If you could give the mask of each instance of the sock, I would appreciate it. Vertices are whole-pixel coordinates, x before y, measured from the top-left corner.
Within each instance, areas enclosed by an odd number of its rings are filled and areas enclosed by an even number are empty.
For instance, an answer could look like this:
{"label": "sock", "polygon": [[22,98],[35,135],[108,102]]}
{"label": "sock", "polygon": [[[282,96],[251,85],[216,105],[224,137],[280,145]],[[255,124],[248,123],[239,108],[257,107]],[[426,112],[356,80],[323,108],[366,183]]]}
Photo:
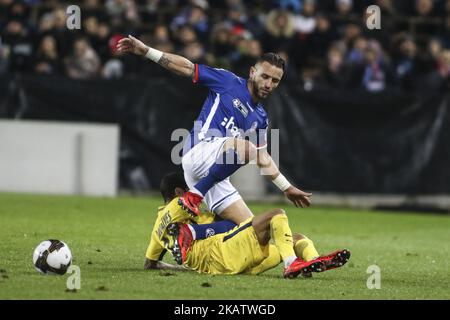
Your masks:
{"label": "sock", "polygon": [[314,245],[313,241],[308,238],[304,238],[304,239],[299,240],[295,243],[294,248],[296,255],[305,261],[309,261],[313,260],[318,257],[319,257],[319,254],[316,249]]}
{"label": "sock", "polygon": [[230,149],[223,153],[213,165],[209,168],[209,172],[206,176],[200,179],[191,191],[199,194],[203,196],[217,183],[229,177],[241,167],[246,163],[240,160],[237,154],[234,149]]}
{"label": "sock", "polygon": [[293,240],[292,233],[289,226],[287,216],[284,214],[278,214],[273,217],[270,222],[271,238],[273,239],[278,250],[286,267],[287,267],[297,258],[293,246]]}
{"label": "sock", "polygon": [[195,224],[189,225],[193,236],[195,240],[205,239],[213,235],[217,234],[224,233],[234,228],[237,225],[231,221],[227,220],[221,221],[209,224]]}

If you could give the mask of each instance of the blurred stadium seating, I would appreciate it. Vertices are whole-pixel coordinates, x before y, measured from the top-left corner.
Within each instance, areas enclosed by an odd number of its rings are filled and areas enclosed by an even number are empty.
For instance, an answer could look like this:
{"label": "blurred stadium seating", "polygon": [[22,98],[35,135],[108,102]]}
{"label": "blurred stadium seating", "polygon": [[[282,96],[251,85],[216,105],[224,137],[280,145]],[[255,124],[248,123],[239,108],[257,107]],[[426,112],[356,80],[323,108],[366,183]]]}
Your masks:
{"label": "blurred stadium seating", "polygon": [[[341,194],[358,193],[396,194],[413,196],[450,194],[449,175],[444,165],[450,161],[449,77],[450,73],[450,0],[261,0],[94,0],[76,1],[34,0],[22,1],[0,0],[0,114],[2,118],[60,120],[118,123],[121,127],[120,187],[137,191],[155,189],[162,174],[176,167],[168,161],[173,143],[169,143],[171,130],[191,127],[206,92],[188,87],[159,66],[132,55],[118,56],[115,51],[116,42],[129,34],[162,51],[180,54],[195,62],[230,69],[245,78],[254,59],[266,51],[278,52],[286,59],[288,67],[280,90],[268,102],[273,128],[281,128],[281,165],[293,181],[308,189]],[[74,4],[81,7],[81,30],[69,30],[66,25],[66,7]],[[369,30],[366,25],[366,8],[373,3],[381,8],[381,30]],[[400,198],[395,204],[404,203],[404,198]],[[182,112],[182,119],[173,116]]]}

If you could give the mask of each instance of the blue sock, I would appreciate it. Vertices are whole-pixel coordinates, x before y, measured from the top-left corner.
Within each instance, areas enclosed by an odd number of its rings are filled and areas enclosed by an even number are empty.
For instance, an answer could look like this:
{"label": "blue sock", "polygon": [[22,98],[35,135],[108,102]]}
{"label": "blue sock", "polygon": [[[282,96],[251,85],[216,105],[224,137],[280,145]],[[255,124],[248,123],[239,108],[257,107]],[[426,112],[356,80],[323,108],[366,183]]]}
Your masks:
{"label": "blue sock", "polygon": [[200,179],[200,181],[193,187],[197,190],[202,193],[203,197],[213,186],[213,185],[227,178],[237,171],[240,167],[244,165],[245,163],[239,160],[238,156],[234,149],[230,149],[226,152],[222,153],[222,155],[209,169],[208,175]]}
{"label": "blue sock", "polygon": [[221,221],[209,224],[192,224],[188,226],[193,229],[195,233],[194,239],[198,240],[203,239],[205,239],[216,234],[224,233],[232,229],[237,225],[231,221],[227,220],[222,220],[224,221]]}

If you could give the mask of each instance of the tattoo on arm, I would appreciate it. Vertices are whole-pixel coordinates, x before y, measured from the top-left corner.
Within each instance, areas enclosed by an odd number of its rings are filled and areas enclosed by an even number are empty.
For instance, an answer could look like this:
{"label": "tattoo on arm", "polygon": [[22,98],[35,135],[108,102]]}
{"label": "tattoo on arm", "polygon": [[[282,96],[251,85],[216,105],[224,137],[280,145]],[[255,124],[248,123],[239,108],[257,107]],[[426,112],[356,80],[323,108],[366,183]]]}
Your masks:
{"label": "tattoo on arm", "polygon": [[169,65],[171,61],[169,59],[166,54],[163,54],[158,62],[158,64],[159,64],[164,67],[167,68],[168,68]]}
{"label": "tattoo on arm", "polygon": [[178,75],[194,78],[195,74],[195,65],[190,61],[183,57],[164,53],[163,54],[158,62],[158,64],[172,72]]}

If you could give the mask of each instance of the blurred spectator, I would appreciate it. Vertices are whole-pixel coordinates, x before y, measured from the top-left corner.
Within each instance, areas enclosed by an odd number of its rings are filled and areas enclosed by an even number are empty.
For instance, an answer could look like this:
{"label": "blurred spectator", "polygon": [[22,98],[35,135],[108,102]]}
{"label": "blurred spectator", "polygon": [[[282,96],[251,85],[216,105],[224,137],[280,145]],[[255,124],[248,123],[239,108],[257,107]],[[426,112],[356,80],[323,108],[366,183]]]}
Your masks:
{"label": "blurred spectator", "polygon": [[380,8],[382,17],[392,16],[396,16],[398,15],[398,11],[394,4],[394,0],[376,0],[375,3],[376,6],[377,4]]}
{"label": "blurred spectator", "polygon": [[66,63],[66,72],[69,77],[76,79],[86,79],[94,77],[97,75],[100,69],[100,60],[98,56],[91,46],[86,38],[79,38],[75,40],[73,48],[73,53],[67,58]]}
{"label": "blurred spectator", "polygon": [[4,46],[3,45],[1,37],[0,38],[0,74],[3,74],[7,72],[8,70],[8,58],[6,50]]}
{"label": "blurred spectator", "polygon": [[5,29],[3,30],[2,35],[3,46],[9,61],[9,70],[13,72],[28,72],[32,70],[33,44],[28,34],[28,32],[20,20],[10,20],[7,24]]}
{"label": "blurred spectator", "polygon": [[268,51],[276,51],[281,48],[285,48],[290,47],[292,39],[295,33],[294,24],[294,18],[293,14],[287,11],[274,9],[268,15],[266,23],[266,30],[267,32],[265,44]]}
{"label": "blurred spectator", "polygon": [[215,26],[211,33],[211,46],[210,51],[214,57],[215,64],[223,68],[230,69],[231,65],[229,60],[234,48],[230,40],[231,36],[231,32],[230,28],[226,25],[222,23]]}
{"label": "blurred spectator", "polygon": [[81,9],[83,17],[88,17],[92,16],[96,17],[99,21],[105,21],[107,20],[107,16],[103,7],[102,2],[101,0],[84,0],[83,4]]}
{"label": "blurred spectator", "polygon": [[227,1],[228,6],[225,19],[224,18],[224,22],[230,26],[231,28],[236,27],[243,28],[247,22],[248,18],[246,14],[246,9],[242,2],[240,1]]}
{"label": "blurred spectator", "polygon": [[98,46],[98,19],[94,16],[87,16],[89,17],[84,17],[82,21],[82,31],[83,29],[85,35],[89,41],[93,46],[97,48]]}
{"label": "blurred spectator", "polygon": [[363,63],[365,59],[365,53],[368,46],[368,42],[366,38],[361,36],[360,36],[355,39],[355,40],[353,44],[353,48],[350,51],[348,55],[347,60],[351,65],[358,65]]}
{"label": "blurred spectator", "polygon": [[259,40],[250,38],[241,38],[238,45],[237,50],[238,52],[237,59],[234,60],[233,65],[233,70],[235,70],[237,74],[243,77],[248,77],[249,66],[254,64],[259,56],[263,54],[262,46]]}
{"label": "blurred spectator", "polygon": [[8,9],[13,2],[13,0],[0,0],[0,27],[4,28],[4,21],[7,21],[8,17],[7,12],[8,14]]}
{"label": "blurred spectator", "polygon": [[183,56],[195,63],[205,63],[205,50],[203,46],[200,42],[196,41],[187,44],[180,53]]}
{"label": "blurred spectator", "polygon": [[66,13],[64,8],[57,8],[53,9],[52,13],[53,20],[53,26],[51,30],[51,34],[55,37],[58,46],[58,50],[62,56],[67,56],[71,49],[74,39],[74,33],[68,30],[66,24]]}
{"label": "blurred spectator", "polygon": [[199,41],[196,33],[193,27],[187,24],[181,27],[177,33],[176,42],[177,51],[181,51],[185,48],[184,47],[193,42]]}
{"label": "blurred spectator", "polygon": [[175,33],[179,30],[186,25],[190,25],[193,29],[202,39],[206,39],[208,33],[209,27],[208,22],[208,18],[205,11],[209,8],[209,3],[205,0],[191,0],[189,5],[184,8],[179,14],[174,17],[170,26],[173,33]]}
{"label": "blurred spectator", "polygon": [[381,53],[379,49],[376,45],[368,45],[364,51],[364,63],[362,66],[361,71],[362,75],[361,80],[363,88],[370,92],[377,92],[385,90],[387,83],[389,75],[389,70],[387,66],[384,62],[381,57]]}
{"label": "blurred spectator", "polygon": [[343,89],[346,87],[348,79],[348,73],[345,67],[344,62],[344,53],[338,47],[332,46],[328,51],[327,57],[327,61],[325,69],[322,73],[322,78],[321,80],[322,84],[330,88],[339,89]]}
{"label": "blurred spectator", "polygon": [[417,16],[422,17],[432,16],[434,13],[434,1],[432,0],[415,0],[415,12]]}
{"label": "blurred spectator", "polygon": [[136,4],[134,0],[106,0],[105,5],[106,10],[109,15],[116,24],[116,21],[121,21],[122,19],[126,21],[135,23],[139,23],[139,18],[138,10]]}
{"label": "blurred spectator", "polygon": [[302,1],[298,0],[278,0],[275,2],[277,2],[279,7],[285,10],[288,10],[299,14],[302,8]]}
{"label": "blurred spectator", "polygon": [[12,2],[8,8],[8,12],[7,13],[8,19],[17,20],[21,21],[24,25],[26,25],[29,19],[30,11],[30,9],[27,4],[23,2],[15,1],[16,2]]}
{"label": "blurred spectator", "polygon": [[37,50],[35,62],[34,67],[35,72],[41,74],[48,74],[46,75],[55,74],[60,74],[62,71],[61,61],[57,49],[56,40],[50,35],[46,35],[42,40]]}
{"label": "blurred spectator", "polygon": [[309,42],[307,48],[310,52],[310,55],[319,59],[325,60],[327,54],[325,48],[327,48],[337,37],[334,30],[331,26],[330,20],[326,17],[321,14],[317,16],[316,24],[316,28],[314,32],[310,37]]}
{"label": "blurred spectator", "polygon": [[170,42],[170,34],[168,28],[164,25],[157,25],[154,30],[152,39],[152,43],[155,44],[159,44],[163,43]]}
{"label": "blurred spectator", "polygon": [[420,34],[424,33],[427,34],[434,34],[438,31],[439,27],[438,22],[431,18],[437,16],[434,0],[415,0],[415,14],[421,19],[416,26],[416,32]]}
{"label": "blurred spectator", "polygon": [[417,53],[417,46],[414,40],[411,36],[406,36],[401,38],[395,50],[394,61],[394,66],[395,70],[394,73],[397,80],[401,82],[409,76],[410,76],[413,70],[414,63]]}
{"label": "blurred spectator", "polygon": [[357,15],[353,12],[354,6],[353,0],[335,0],[335,9],[337,13],[336,15],[333,15],[333,23],[339,31],[341,31],[340,29],[344,26],[350,23],[354,23],[358,21],[359,21]]}
{"label": "blurred spectator", "polygon": [[96,50],[103,64],[111,55],[110,52],[109,43],[111,35],[111,31],[109,26],[106,22],[102,22],[98,24],[98,28],[96,34]]}
{"label": "blurred spectator", "polygon": [[342,40],[348,48],[352,47],[353,43],[362,33],[361,27],[358,24],[352,23],[348,24],[347,24],[343,30],[343,36]]}
{"label": "blurred spectator", "polygon": [[350,15],[353,9],[353,0],[336,0],[336,8],[339,15],[344,16]]}
{"label": "blurred spectator", "polygon": [[442,44],[439,39],[435,38],[432,38],[428,43],[428,50],[433,60],[437,61],[438,60],[443,49]]}
{"label": "blurred spectator", "polygon": [[442,50],[440,54],[437,61],[438,63],[438,69],[439,73],[444,80],[448,81],[450,78],[450,50]]}
{"label": "blurred spectator", "polygon": [[39,21],[38,29],[38,33],[42,36],[43,36],[51,32],[54,27],[55,23],[55,19],[53,13],[49,12],[42,15]]}
{"label": "blurred spectator", "polygon": [[310,34],[315,30],[316,24],[315,12],[316,8],[316,0],[304,0],[303,4],[303,8],[301,14],[295,16],[294,21],[294,27],[295,31],[304,34]]}
{"label": "blurred spectator", "polygon": [[266,17],[266,16],[261,10],[259,7],[252,7],[247,12],[249,13],[245,22],[244,27],[255,37],[259,39],[262,39],[264,35],[264,25]]}
{"label": "blurred spectator", "polygon": [[[67,30],[65,6],[56,0],[17,1],[0,0],[0,73],[5,71],[53,74],[63,73],[79,79],[101,76],[107,78],[130,77],[142,75],[157,76],[165,73],[160,66],[131,55],[116,56],[115,45],[123,35],[133,34],[158,50],[183,54],[194,61],[230,69],[243,76],[247,76],[249,66],[262,51],[277,51],[290,63],[284,77],[287,82],[297,82],[309,89],[323,84],[336,88],[362,87],[373,92],[389,86],[432,91],[442,86],[443,81],[448,81],[448,50],[450,46],[450,0],[272,0],[268,1],[246,0],[85,0],[77,2],[82,8],[82,30]],[[367,5],[376,4],[382,9],[382,30],[369,30],[365,24]],[[74,39],[85,37],[83,41]]]}

